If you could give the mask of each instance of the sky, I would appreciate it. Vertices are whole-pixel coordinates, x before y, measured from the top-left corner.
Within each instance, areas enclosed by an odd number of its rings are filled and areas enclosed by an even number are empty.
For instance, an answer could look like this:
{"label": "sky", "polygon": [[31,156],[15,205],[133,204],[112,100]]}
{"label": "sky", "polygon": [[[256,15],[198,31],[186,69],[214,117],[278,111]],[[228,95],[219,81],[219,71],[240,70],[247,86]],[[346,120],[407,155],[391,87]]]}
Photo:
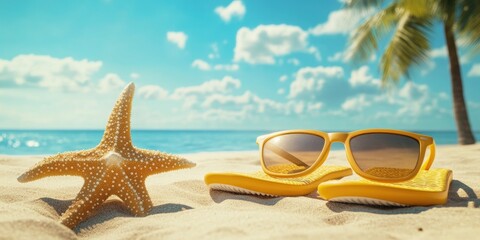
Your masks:
{"label": "sky", "polygon": [[[366,128],[392,128],[410,130],[455,130],[452,106],[448,59],[441,26],[437,22],[430,34],[431,40],[430,61],[413,69],[409,78],[404,78],[392,89],[381,88],[379,63],[386,41],[381,43],[378,51],[365,63],[353,63],[347,59],[349,39],[355,28],[362,20],[361,16],[343,8],[341,1],[330,0],[326,1],[263,1],[245,0],[189,1],[185,0],[143,1],[98,0],[82,1],[2,1],[0,6],[0,129],[102,129],[118,96],[126,84],[133,81],[137,87],[133,104],[132,129],[207,129],[270,130],[290,129],[351,130]],[[459,48],[465,96],[473,130],[480,131],[480,57],[468,57],[466,50]]]}

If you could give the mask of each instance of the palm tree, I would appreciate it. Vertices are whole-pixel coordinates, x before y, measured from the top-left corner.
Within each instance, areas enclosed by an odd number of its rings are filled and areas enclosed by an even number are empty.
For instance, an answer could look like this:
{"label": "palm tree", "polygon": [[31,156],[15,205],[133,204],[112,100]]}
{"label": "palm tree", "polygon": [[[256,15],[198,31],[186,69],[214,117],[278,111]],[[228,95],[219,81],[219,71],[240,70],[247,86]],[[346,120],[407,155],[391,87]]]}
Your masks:
{"label": "palm tree", "polygon": [[409,70],[414,66],[425,64],[429,56],[430,44],[428,35],[435,23],[442,23],[449,57],[453,103],[459,143],[463,145],[476,143],[471,129],[464,98],[461,73],[457,49],[456,35],[460,37],[461,44],[471,49],[470,53],[480,53],[480,4],[478,0],[392,0],[388,1],[380,0],[346,0],[346,7],[368,12],[373,14],[363,22],[351,37],[350,56],[353,60],[365,61],[370,58],[372,52],[378,49],[378,40],[387,36],[392,36],[382,56],[380,64],[383,85],[398,83],[402,76],[409,76]]}

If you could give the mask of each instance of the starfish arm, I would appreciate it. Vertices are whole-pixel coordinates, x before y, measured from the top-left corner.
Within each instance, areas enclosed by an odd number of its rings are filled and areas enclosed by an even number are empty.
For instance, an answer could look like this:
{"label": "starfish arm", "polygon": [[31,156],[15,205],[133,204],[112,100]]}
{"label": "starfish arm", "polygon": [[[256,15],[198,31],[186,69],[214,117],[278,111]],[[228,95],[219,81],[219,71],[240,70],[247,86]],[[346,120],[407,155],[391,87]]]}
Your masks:
{"label": "starfish arm", "polygon": [[90,216],[94,211],[97,208],[111,195],[109,191],[105,191],[105,184],[107,183],[101,181],[107,175],[107,171],[102,171],[102,173],[94,179],[90,178],[85,179],[84,185],[73,201],[69,208],[63,213],[60,219],[60,222],[70,228],[72,228]]}
{"label": "starfish arm", "polygon": [[44,177],[58,175],[66,175],[81,176],[82,174],[94,171],[98,168],[100,168],[100,162],[95,162],[95,160],[101,157],[101,154],[93,149],[92,150],[88,150],[72,152],[68,152],[59,154],[45,158],[40,162],[38,163],[32,168],[17,178],[18,182],[27,182],[39,179]]}
{"label": "starfish arm", "polygon": [[129,179],[126,174],[124,176],[125,182],[116,194],[120,199],[122,199],[125,205],[129,210],[132,213],[137,216],[145,216],[151,209],[153,205],[145,186],[144,180],[133,179]]}
{"label": "starfish arm", "polygon": [[133,83],[128,84],[119,97],[111,113],[102,139],[99,147],[104,148],[110,149],[116,152],[122,153],[123,149],[128,149],[132,147],[130,131],[130,123],[132,103],[134,92],[135,87]]}
{"label": "starfish arm", "polygon": [[106,192],[94,192],[83,189],[76,198],[73,203],[60,218],[60,222],[66,226],[70,228],[74,228],[78,224],[88,218],[110,195]]}
{"label": "starfish arm", "polygon": [[187,160],[187,159],[178,156],[157,151],[148,150],[142,149],[135,149],[135,157],[128,160],[126,165],[138,165],[141,167],[143,176],[147,177],[148,176],[154,174],[170,171],[194,167],[196,164]]}

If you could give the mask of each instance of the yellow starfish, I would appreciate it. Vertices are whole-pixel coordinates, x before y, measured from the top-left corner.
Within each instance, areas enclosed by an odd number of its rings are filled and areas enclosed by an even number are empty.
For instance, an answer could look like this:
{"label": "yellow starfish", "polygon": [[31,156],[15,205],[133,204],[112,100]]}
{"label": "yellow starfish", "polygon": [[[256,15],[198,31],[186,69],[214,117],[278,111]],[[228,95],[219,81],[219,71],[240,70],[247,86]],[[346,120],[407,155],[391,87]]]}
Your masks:
{"label": "yellow starfish", "polygon": [[114,195],[118,196],[135,216],[145,216],[152,207],[152,202],[148,194],[145,184],[145,180],[149,175],[174,170],[193,167],[196,165],[182,158],[157,151],[153,151],[135,148],[132,143],[130,133],[130,123],[131,107],[135,86],[131,82],[124,90],[117,101],[109,118],[102,140],[98,146],[88,150],[62,153],[46,158],[31,169],[19,177],[17,181],[24,182],[36,180],[44,177],[60,175],[69,175],[80,176],[84,178],[84,185],[72,204],[60,218],[61,223],[72,228],[90,216],[109,196]]}

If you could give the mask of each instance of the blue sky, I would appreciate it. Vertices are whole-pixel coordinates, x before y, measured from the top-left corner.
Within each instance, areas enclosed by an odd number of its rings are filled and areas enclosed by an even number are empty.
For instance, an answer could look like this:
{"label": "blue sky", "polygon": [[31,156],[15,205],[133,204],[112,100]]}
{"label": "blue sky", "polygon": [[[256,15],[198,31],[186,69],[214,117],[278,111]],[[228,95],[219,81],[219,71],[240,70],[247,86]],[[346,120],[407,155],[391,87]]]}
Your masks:
{"label": "blue sky", "polygon": [[[343,9],[339,1],[191,1],[136,1],[101,0],[93,1],[0,1],[0,129],[102,129],[118,94],[127,83],[133,81],[136,85],[132,124],[134,129],[265,129],[272,130],[298,128],[310,128],[328,130],[348,130],[373,127],[381,127],[414,130],[454,130],[448,62],[441,27],[437,24],[431,35],[431,57],[428,63],[413,70],[410,80],[404,79],[392,90],[381,90],[378,65],[384,43],[371,60],[362,64],[354,64],[345,59],[349,37],[360,18]],[[470,58],[460,48],[465,94],[472,127],[480,131],[480,57]]]}

